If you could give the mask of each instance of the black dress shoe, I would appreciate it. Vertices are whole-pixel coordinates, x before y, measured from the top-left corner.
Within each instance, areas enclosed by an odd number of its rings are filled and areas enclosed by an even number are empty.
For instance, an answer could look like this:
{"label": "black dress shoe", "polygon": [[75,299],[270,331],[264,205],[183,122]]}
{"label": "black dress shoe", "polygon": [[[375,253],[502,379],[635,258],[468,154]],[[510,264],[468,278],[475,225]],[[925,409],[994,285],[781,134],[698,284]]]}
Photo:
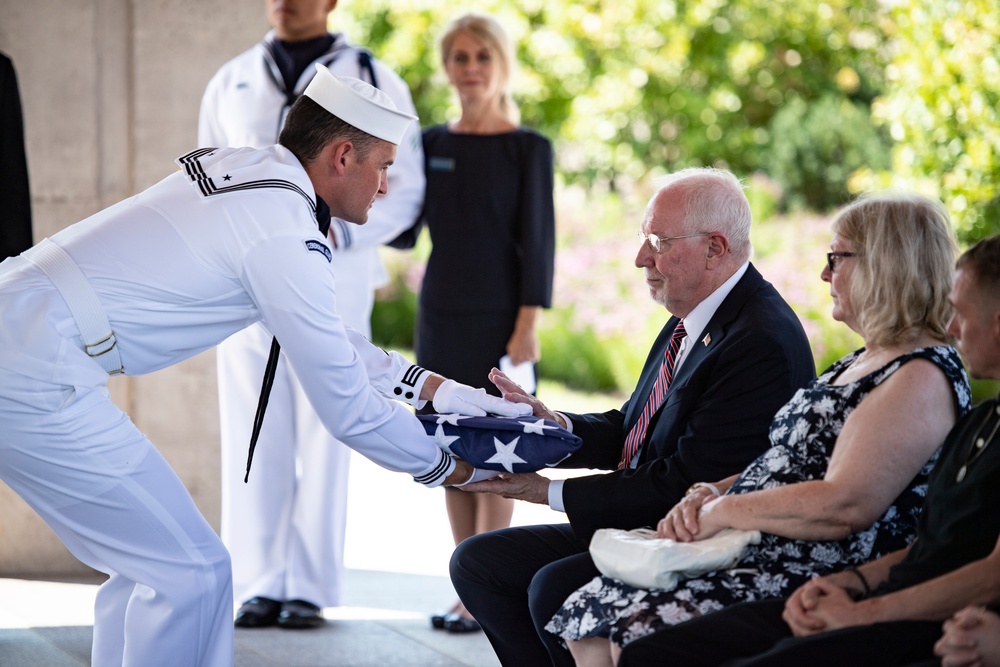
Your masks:
{"label": "black dress shoe", "polygon": [[446,619],[449,613],[444,613],[440,614],[435,614],[430,616],[431,625],[435,629],[444,629]]}
{"label": "black dress shoe", "polygon": [[444,629],[450,633],[466,633],[477,632],[481,630],[481,626],[476,620],[463,617],[459,614],[454,612],[446,615],[444,621]]}
{"label": "black dress shoe", "polygon": [[297,599],[286,601],[282,604],[280,613],[277,618],[277,624],[281,627],[287,629],[302,629],[315,628],[324,624],[325,620],[322,615],[322,608],[308,601]]}
{"label": "black dress shoe", "polygon": [[282,605],[279,601],[263,597],[253,597],[242,604],[236,615],[234,623],[235,627],[250,628],[256,628],[273,626],[277,622]]}

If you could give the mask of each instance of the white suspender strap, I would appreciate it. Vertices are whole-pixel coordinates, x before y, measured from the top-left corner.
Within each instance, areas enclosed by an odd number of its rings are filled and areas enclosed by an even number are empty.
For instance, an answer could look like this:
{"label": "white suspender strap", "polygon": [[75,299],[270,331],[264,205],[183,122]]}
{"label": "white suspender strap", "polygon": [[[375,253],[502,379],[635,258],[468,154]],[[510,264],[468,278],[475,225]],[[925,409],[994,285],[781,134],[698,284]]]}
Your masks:
{"label": "white suspender strap", "polygon": [[90,283],[73,260],[58,244],[46,238],[21,255],[40,268],[54,284],[68,306],[80,332],[85,352],[106,370],[111,376],[124,373],[121,357],[116,345],[117,341],[104,309]]}

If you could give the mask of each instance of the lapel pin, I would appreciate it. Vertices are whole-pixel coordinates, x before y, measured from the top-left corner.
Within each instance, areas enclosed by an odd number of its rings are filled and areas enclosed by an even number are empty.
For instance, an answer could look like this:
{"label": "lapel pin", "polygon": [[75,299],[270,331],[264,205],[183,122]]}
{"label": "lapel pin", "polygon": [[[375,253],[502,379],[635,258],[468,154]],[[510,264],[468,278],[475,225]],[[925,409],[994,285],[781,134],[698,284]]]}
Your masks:
{"label": "lapel pin", "polygon": [[711,335],[712,334],[708,333],[703,337],[702,341],[703,345],[707,347],[711,342]]}

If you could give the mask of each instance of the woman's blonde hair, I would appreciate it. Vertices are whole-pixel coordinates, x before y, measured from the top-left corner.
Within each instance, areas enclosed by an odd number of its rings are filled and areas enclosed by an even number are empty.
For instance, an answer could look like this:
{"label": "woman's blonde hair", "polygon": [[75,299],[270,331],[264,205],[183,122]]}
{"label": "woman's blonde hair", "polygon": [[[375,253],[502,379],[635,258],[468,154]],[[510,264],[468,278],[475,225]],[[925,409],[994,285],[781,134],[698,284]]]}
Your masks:
{"label": "woman's blonde hair", "polygon": [[957,244],[948,213],[941,202],[910,193],[888,193],[863,197],[842,210],[833,223],[833,232],[853,244],[857,262],[849,290],[860,331],[869,344],[888,345],[910,341],[923,332],[943,341],[949,340],[946,329],[951,312],[948,296],[951,288]]}
{"label": "woman's blonde hair", "polygon": [[456,36],[461,33],[465,33],[485,45],[493,57],[498,68],[501,112],[511,123],[518,124],[520,120],[520,112],[510,96],[509,87],[514,68],[512,48],[508,36],[500,24],[490,16],[474,13],[468,13],[452,20],[446,28],[440,40],[440,47],[442,64],[446,65]]}

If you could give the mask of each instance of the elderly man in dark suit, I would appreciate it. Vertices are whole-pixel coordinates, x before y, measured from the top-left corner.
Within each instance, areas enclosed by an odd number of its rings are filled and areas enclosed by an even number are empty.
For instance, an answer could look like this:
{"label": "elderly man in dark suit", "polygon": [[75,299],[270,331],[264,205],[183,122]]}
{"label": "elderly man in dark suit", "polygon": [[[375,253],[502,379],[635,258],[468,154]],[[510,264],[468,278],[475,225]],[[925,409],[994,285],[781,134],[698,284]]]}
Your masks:
{"label": "elderly man in dark suit", "polygon": [[598,574],[587,548],[595,529],[653,526],[692,486],[736,474],[768,447],[768,427],[776,411],[816,375],[809,344],[795,313],[749,262],[751,210],[738,179],[726,170],[690,169],[675,173],[650,200],[640,231],[641,243],[635,264],[642,269],[652,298],[672,314],[652,348],[634,393],[620,410],[585,415],[554,413],[495,370],[490,377],[509,399],[532,404],[535,415],[557,420],[582,437],[584,445],[560,466],[614,471],[554,482],[536,474],[506,474],[465,488],[545,504],[567,513],[569,524],[516,527],[476,536],[458,546],[451,561],[451,578],[462,600],[482,626],[504,666],[573,665],[571,655],[543,627],[569,594]]}

